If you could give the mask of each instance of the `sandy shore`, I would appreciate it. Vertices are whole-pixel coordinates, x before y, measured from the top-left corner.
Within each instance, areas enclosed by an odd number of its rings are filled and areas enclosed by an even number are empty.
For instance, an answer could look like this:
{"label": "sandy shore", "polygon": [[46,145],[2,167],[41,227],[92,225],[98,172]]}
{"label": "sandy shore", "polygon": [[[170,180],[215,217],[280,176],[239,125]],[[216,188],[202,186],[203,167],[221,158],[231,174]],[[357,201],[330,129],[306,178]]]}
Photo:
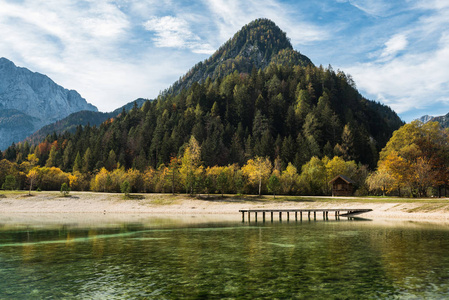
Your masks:
{"label": "sandy shore", "polygon": [[76,219],[89,219],[93,222],[112,217],[118,221],[122,219],[133,219],[137,220],[151,216],[183,215],[190,218],[196,215],[201,215],[202,220],[207,216],[212,219],[220,215],[220,219],[241,220],[240,209],[285,208],[298,209],[327,208],[368,208],[374,211],[360,215],[362,218],[425,221],[433,221],[443,223],[449,223],[449,201],[441,200],[433,202],[428,199],[412,201],[401,199],[383,202],[378,200],[371,202],[365,198],[360,202],[351,198],[341,198],[325,201],[321,198],[314,198],[292,201],[273,201],[271,197],[262,200],[225,199],[216,196],[210,199],[200,199],[179,195],[175,196],[164,194],[145,194],[136,199],[125,200],[121,194],[82,192],[72,192],[70,197],[62,197],[60,193],[54,192],[41,192],[29,197],[23,193],[13,194],[5,194],[0,200],[0,222],[26,221],[50,215],[54,221]]}

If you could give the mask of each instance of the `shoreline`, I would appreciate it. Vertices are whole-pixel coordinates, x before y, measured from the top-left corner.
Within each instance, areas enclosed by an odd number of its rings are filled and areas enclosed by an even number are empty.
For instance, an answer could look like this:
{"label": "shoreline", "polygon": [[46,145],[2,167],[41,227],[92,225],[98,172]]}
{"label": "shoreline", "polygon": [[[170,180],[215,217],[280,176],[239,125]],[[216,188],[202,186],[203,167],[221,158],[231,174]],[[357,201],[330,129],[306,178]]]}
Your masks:
{"label": "shoreline", "polygon": [[[373,211],[359,215],[358,217],[375,220],[392,220],[449,223],[449,202],[447,198],[443,199],[389,199],[385,202],[378,198],[374,199],[349,197],[334,198],[330,197],[280,197],[283,199],[274,199],[270,197],[247,199],[232,197],[223,199],[216,195],[208,199],[200,199],[184,195],[158,194],[141,194],[135,199],[123,199],[123,194],[86,192],[72,192],[70,197],[64,197],[58,192],[33,192],[31,197],[27,196],[27,192],[7,193],[0,200],[0,222],[13,223],[15,219],[21,223],[31,220],[37,220],[41,215],[43,219],[66,220],[74,219],[81,222],[83,218],[93,221],[111,218],[117,220],[138,220],[150,217],[157,217],[166,218],[172,215],[177,217],[201,215],[203,219],[217,219],[219,215],[222,220],[241,220],[240,209],[277,209],[346,208],[373,209]],[[323,219],[317,216],[317,220]],[[328,219],[334,219],[330,215]]]}

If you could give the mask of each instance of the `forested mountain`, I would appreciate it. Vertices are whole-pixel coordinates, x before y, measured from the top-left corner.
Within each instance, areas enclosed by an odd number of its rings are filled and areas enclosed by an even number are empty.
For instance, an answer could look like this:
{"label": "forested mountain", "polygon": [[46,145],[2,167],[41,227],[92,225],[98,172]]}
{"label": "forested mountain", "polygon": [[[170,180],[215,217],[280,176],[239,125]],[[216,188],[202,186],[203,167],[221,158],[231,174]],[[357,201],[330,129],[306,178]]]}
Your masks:
{"label": "forested mountain", "polygon": [[205,166],[224,165],[235,163],[242,165],[249,159],[257,156],[268,157],[273,161],[278,157],[279,169],[291,162],[299,169],[314,156],[320,157],[336,155],[375,167],[379,152],[393,134],[403,123],[389,107],[366,99],[359,94],[350,76],[330,68],[316,67],[305,57],[294,50],[283,32],[270,21],[261,19],[248,24],[210,58],[196,66],[179,81],[155,100],[145,102],[141,108],[136,108],[103,123],[98,127],[77,127],[76,132],[49,136],[35,148],[26,143],[11,146],[4,154],[5,158],[19,162],[32,152],[39,158],[39,165],[57,166],[68,172],[73,169],[96,172],[104,166],[110,168],[118,163],[126,168],[145,169],[149,166],[156,168],[163,163],[168,164],[173,156],[181,156],[186,143],[193,135],[201,148],[201,161]]}
{"label": "forested mountain", "polygon": [[11,143],[20,141],[38,129],[45,125],[60,119],[74,112],[84,110],[97,111],[96,107],[90,104],[75,91],[65,89],[54,82],[46,76],[41,74],[32,72],[25,68],[16,67],[14,63],[5,58],[0,58],[0,150],[8,147]]}
{"label": "forested mountain", "polygon": [[213,80],[224,77],[236,71],[240,73],[250,73],[253,68],[262,69],[266,67],[271,63],[283,65],[294,65],[305,66],[312,64],[311,60],[307,57],[294,50],[290,42],[285,33],[270,20],[266,19],[258,19],[245,26],[223,45],[208,59],[203,62],[198,63],[165,92],[178,92],[183,88],[188,88],[195,82],[201,83],[209,77]]}
{"label": "forested mountain", "polygon": [[93,126],[98,126],[105,121],[111,118],[115,117],[123,111],[123,110],[128,111],[132,109],[134,105],[140,108],[146,100],[141,98],[139,98],[111,112],[106,113],[102,112],[94,111],[87,111],[85,110],[73,113],[63,119],[47,125],[43,127],[25,139],[32,144],[37,144],[44,140],[46,136],[54,133],[59,134],[66,132],[70,132],[74,133],[79,125],[84,126],[88,125]]}

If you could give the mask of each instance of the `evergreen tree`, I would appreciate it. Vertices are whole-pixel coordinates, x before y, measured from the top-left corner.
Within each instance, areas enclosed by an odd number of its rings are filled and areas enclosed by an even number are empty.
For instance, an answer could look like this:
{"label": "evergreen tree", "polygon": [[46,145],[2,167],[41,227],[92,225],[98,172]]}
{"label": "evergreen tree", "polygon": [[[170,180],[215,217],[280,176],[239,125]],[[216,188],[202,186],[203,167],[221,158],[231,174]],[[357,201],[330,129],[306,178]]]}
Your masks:
{"label": "evergreen tree", "polygon": [[46,162],[45,166],[48,167],[53,167],[57,165],[56,159],[57,151],[55,146],[52,146],[51,150],[50,151],[49,157]]}
{"label": "evergreen tree", "polygon": [[92,156],[91,152],[90,147],[88,147],[85,152],[82,161],[82,165],[81,170],[83,173],[87,173],[91,171],[91,156]]}
{"label": "evergreen tree", "polygon": [[74,162],[73,168],[73,172],[81,172],[82,170],[83,165],[81,157],[79,152],[78,151]]}

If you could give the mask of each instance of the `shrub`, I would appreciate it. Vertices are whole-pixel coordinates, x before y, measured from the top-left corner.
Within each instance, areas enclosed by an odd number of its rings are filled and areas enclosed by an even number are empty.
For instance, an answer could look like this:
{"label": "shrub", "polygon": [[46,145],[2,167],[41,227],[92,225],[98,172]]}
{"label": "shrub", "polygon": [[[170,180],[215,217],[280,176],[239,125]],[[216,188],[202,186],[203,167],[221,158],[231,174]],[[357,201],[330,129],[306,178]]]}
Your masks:
{"label": "shrub", "polygon": [[16,189],[16,180],[14,176],[12,175],[7,175],[5,178],[5,182],[3,183],[2,188],[4,190],[12,190]]}
{"label": "shrub", "polygon": [[61,194],[65,197],[69,196],[70,190],[69,185],[68,187],[67,183],[63,183],[61,186]]}
{"label": "shrub", "polygon": [[120,187],[121,191],[121,192],[125,194],[125,197],[128,197],[131,189],[129,182],[125,180],[121,185]]}

